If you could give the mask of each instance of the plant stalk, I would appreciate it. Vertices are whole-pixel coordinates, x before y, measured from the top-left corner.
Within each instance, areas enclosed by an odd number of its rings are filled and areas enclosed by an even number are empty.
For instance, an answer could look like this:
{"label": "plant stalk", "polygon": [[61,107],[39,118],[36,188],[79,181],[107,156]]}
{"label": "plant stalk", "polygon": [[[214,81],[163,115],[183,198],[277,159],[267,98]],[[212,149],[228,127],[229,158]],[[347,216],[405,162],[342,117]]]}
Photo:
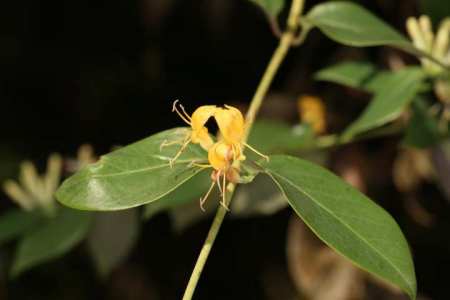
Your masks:
{"label": "plant stalk", "polygon": [[[287,21],[287,28],[281,37],[278,45],[270,60],[270,61],[263,75],[252,99],[246,115],[246,124],[243,142],[244,144],[247,140],[257,114],[261,106],[271,84],[280,66],[287,54],[289,49],[295,40],[299,26],[299,19],[302,13],[304,4],[304,0],[293,0],[291,6],[289,15]],[[182,299],[185,300],[191,300],[203,269],[218,233],[227,211],[225,207],[220,205],[214,219],[193,270]],[[230,183],[227,188],[228,192],[225,201],[227,207],[233,196],[236,186],[235,184]]]}

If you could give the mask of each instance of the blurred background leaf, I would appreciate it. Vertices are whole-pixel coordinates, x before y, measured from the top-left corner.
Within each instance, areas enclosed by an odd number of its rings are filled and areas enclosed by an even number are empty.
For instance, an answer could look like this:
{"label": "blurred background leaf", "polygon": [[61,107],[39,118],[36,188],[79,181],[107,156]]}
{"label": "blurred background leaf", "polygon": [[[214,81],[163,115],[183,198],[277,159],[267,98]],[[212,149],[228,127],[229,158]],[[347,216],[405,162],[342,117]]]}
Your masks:
{"label": "blurred background leaf", "polygon": [[335,65],[329,66],[315,73],[314,77],[316,80],[325,81],[331,82],[358,89],[369,90],[367,86],[369,83],[377,73],[377,68],[373,64],[369,62],[364,62],[351,61],[347,62],[342,62]]}
{"label": "blurred background leaf", "polygon": [[403,143],[408,146],[419,148],[426,148],[437,144],[442,137],[439,128],[438,120],[435,119],[429,112],[430,107],[425,99],[420,98],[416,98],[412,103],[412,116],[410,120],[404,136]]}
{"label": "blurred background leaf", "polygon": [[343,133],[343,138],[349,138],[363,132],[383,125],[397,118],[402,113],[405,108],[414,98],[419,91],[421,83],[424,79],[424,74],[420,68],[410,67],[394,72],[383,79],[382,84],[382,89],[378,90],[374,97],[361,115]]}
{"label": "blurred background leaf", "polygon": [[255,4],[261,8],[264,12],[267,17],[270,24],[271,24],[272,30],[276,35],[280,35],[280,29],[277,20],[278,15],[279,15],[283,8],[285,3],[285,0],[248,0],[251,2]]}
{"label": "blurred background leaf", "polygon": [[10,209],[5,213],[0,216],[0,245],[18,237],[23,234],[39,225],[38,224],[43,221],[43,216],[42,216],[35,212],[30,212],[17,209]]}
{"label": "blurred background leaf", "polygon": [[61,207],[58,212],[58,215],[50,219],[31,230],[26,232],[19,242],[13,263],[10,273],[12,277],[16,277],[25,271],[38,265],[60,257],[84,239],[89,229],[91,218],[91,213],[83,212]]}
{"label": "blurred background leaf", "polygon": [[262,8],[267,15],[274,19],[276,19],[276,18],[283,8],[285,0],[248,0],[251,2],[257,5]]}
{"label": "blurred background leaf", "polygon": [[181,205],[191,201],[195,201],[198,205],[198,200],[205,194],[209,187],[211,183],[210,173],[206,170],[194,176],[181,185],[176,189],[166,195],[158,201],[150,203],[145,205],[143,215],[144,219],[148,219],[160,212],[162,212],[179,205]]}
{"label": "blurred background leaf", "polygon": [[239,185],[236,192],[230,208],[232,216],[239,217],[246,217],[270,215],[275,214],[287,206],[287,202],[268,176],[256,176],[252,183],[243,185]]}
{"label": "blurred background leaf", "polygon": [[139,228],[140,222],[137,208],[122,211],[99,213],[95,213],[92,228],[89,233],[87,241],[87,246],[89,250],[95,266],[98,273],[102,278],[106,279],[112,271],[125,260],[135,245],[139,234]]}
{"label": "blurred background leaf", "polygon": [[259,151],[266,154],[281,153],[298,150],[301,147],[309,144],[313,141],[314,137],[311,127],[306,124],[302,124],[295,126],[290,126],[287,124],[282,122],[269,120],[258,120],[255,124],[250,134],[248,143],[254,147]]}

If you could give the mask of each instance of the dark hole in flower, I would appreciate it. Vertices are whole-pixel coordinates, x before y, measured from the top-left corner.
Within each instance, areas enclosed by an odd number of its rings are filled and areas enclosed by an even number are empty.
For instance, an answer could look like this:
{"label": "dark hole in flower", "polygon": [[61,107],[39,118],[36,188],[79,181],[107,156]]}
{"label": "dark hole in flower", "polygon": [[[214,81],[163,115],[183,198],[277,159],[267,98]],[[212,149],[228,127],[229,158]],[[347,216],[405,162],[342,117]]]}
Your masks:
{"label": "dark hole in flower", "polygon": [[218,131],[218,126],[214,118],[212,116],[206,123],[205,125],[208,129],[209,133],[215,136],[217,136],[216,135]]}

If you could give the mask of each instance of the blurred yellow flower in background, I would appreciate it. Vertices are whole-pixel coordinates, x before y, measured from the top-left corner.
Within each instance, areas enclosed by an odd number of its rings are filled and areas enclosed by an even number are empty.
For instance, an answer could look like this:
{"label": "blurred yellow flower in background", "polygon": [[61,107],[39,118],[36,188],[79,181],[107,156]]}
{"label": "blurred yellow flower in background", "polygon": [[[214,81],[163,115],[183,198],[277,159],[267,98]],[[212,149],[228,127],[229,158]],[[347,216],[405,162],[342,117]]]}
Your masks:
{"label": "blurred yellow flower in background", "polygon": [[311,126],[315,134],[323,134],[326,130],[326,109],[324,104],[321,98],[315,96],[307,95],[301,95],[297,101],[298,111],[302,122],[307,123]]}

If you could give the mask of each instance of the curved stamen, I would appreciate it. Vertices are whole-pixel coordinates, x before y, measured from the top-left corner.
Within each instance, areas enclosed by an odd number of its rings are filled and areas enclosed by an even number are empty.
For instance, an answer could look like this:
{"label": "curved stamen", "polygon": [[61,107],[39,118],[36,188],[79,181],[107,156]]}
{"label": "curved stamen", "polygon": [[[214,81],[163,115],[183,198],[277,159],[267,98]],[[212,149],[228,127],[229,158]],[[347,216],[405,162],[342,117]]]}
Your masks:
{"label": "curved stamen", "polygon": [[204,204],[209,196],[214,187],[215,183],[216,182],[212,182],[212,183],[209,189],[205,195],[204,197],[200,198],[200,206],[201,210],[205,212]]}
{"label": "curved stamen", "polygon": [[237,150],[238,150],[235,144],[233,144],[231,145],[233,154],[233,159],[234,161],[238,159],[238,155]]}
{"label": "curved stamen", "polygon": [[229,210],[229,209],[226,203],[226,174],[223,174],[223,180],[222,185],[223,183],[222,190],[222,201],[220,203],[228,212]]}
{"label": "curved stamen", "polygon": [[220,194],[223,195],[223,191],[221,186],[220,183],[220,177],[221,171],[218,171],[216,174],[216,179],[215,181],[217,184]]}
{"label": "curved stamen", "polygon": [[[191,125],[191,117],[188,115],[183,106],[181,103],[180,104],[178,99],[173,102],[172,111],[172,112],[176,112],[183,121],[189,125]],[[177,108],[177,104],[179,104],[181,111]]]}
{"label": "curved stamen", "polygon": [[188,146],[191,141],[191,138],[187,138],[182,145],[179,150],[176,154],[169,162],[170,167],[173,168],[173,164],[184,151],[187,146]]}
{"label": "curved stamen", "polygon": [[249,145],[250,144],[244,143],[244,146],[248,148],[254,152],[255,153],[262,157],[268,161],[269,161],[269,157],[268,156],[261,153]]}
{"label": "curved stamen", "polygon": [[178,140],[174,141],[170,141],[170,143],[166,138],[160,145],[160,149],[158,150],[162,151],[163,148],[168,146],[177,145],[182,145],[183,143],[182,141]]}
{"label": "curved stamen", "polygon": [[209,164],[201,164],[194,161],[192,162],[187,166],[190,167],[197,167],[201,169],[211,168],[212,166]]}

